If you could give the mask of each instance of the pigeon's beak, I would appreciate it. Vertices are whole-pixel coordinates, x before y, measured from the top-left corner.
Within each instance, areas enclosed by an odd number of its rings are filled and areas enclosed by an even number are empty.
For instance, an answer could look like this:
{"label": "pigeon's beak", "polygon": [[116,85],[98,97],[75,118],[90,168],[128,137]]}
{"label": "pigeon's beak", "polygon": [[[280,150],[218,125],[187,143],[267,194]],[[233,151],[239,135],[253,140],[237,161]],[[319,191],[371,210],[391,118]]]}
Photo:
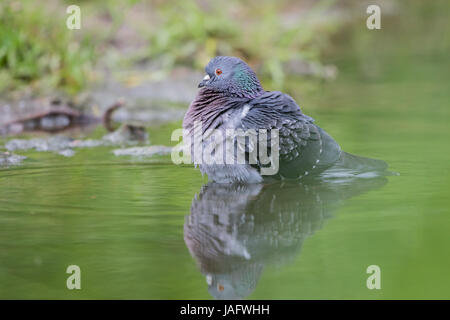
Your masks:
{"label": "pigeon's beak", "polygon": [[202,82],[199,83],[198,86],[200,88],[204,87],[210,79],[210,77],[207,73],[203,79]]}

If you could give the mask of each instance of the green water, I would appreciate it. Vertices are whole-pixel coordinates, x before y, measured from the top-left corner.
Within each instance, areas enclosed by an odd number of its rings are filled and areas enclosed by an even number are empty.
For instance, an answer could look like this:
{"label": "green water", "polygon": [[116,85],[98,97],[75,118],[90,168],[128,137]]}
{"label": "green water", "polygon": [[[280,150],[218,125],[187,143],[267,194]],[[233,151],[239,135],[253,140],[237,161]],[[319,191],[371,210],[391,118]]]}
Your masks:
{"label": "green water", "polygon": [[[312,116],[349,152],[384,159],[399,176],[371,179],[320,181],[307,186],[292,184],[240,187],[206,185],[207,179],[191,166],[174,166],[168,157],[141,159],[114,156],[109,148],[83,149],[70,159],[49,153],[24,152],[29,158],[22,166],[0,170],[0,298],[26,298],[203,299],[230,297],[258,299],[363,299],[450,298],[450,182],[449,161],[450,72],[449,45],[439,9],[398,21],[393,19],[379,31],[367,31],[363,21],[352,28],[328,59],[340,68],[338,81],[320,84],[318,89],[302,91],[304,84],[293,80],[287,87],[303,107],[304,112]],[[150,130],[151,143],[168,143],[171,130],[181,125],[177,123]],[[81,290],[68,290],[66,267],[77,264],[81,269]],[[369,290],[366,285],[368,265],[379,265],[381,272],[381,289]]]}

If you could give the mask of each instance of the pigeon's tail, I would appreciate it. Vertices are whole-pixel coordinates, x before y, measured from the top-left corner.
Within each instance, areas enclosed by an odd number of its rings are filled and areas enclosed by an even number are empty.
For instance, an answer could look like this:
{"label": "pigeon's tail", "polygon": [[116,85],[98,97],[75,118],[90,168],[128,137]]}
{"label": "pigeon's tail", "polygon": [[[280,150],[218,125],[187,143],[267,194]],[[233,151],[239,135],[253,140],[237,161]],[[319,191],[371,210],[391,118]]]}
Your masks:
{"label": "pigeon's tail", "polygon": [[335,165],[336,167],[348,169],[353,170],[359,172],[368,172],[373,171],[378,172],[385,171],[388,167],[387,163],[383,160],[373,159],[365,157],[354,155],[346,152],[342,152],[338,161]]}

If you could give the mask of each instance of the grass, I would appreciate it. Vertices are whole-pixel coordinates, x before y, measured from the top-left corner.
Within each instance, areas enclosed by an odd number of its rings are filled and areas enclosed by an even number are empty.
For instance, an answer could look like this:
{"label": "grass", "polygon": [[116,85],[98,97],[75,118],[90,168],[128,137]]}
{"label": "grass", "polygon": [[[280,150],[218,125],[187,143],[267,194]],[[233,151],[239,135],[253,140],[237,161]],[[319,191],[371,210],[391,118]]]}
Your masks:
{"label": "grass", "polygon": [[24,0],[20,2],[7,0],[0,4],[0,42],[0,92],[10,91],[26,85],[34,89],[62,88],[70,93],[78,92],[86,83],[90,77],[90,71],[95,58],[90,39],[75,40],[73,31],[65,27],[65,16],[52,11],[52,7],[43,5],[35,1]]}
{"label": "grass", "polygon": [[[0,5],[0,95],[10,91],[23,90],[41,93],[61,89],[70,94],[77,94],[95,79],[99,64],[105,64],[110,68],[129,66],[137,62],[156,61],[159,68],[167,72],[180,65],[198,69],[202,68],[210,58],[216,55],[235,55],[243,58],[270,80],[272,88],[283,88],[288,70],[286,64],[292,61],[306,61],[320,63],[321,53],[326,47],[329,36],[339,28],[339,23],[332,19],[315,19],[332,6],[334,1],[319,1],[303,12],[295,1],[283,0],[276,2],[264,0],[243,3],[235,0],[223,1],[213,0],[209,2],[177,0],[169,2],[159,1],[120,0],[108,5],[99,1],[79,1],[82,13],[82,30],[67,30],[65,23],[67,16],[65,9],[71,2],[53,0],[42,2],[27,0],[19,1],[5,0]],[[132,40],[133,36],[146,44],[143,49],[123,54],[117,44]],[[133,29],[134,33],[125,37],[118,32],[123,27]],[[292,10],[302,13],[285,19]],[[146,14],[138,16],[136,12]]]}

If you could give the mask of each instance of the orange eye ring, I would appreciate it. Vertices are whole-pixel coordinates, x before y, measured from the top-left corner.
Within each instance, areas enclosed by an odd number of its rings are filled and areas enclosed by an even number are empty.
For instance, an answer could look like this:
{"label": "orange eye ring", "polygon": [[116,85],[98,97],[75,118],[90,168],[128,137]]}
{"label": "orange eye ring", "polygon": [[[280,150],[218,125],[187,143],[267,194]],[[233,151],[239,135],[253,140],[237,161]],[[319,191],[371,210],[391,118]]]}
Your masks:
{"label": "orange eye ring", "polygon": [[218,76],[222,74],[222,70],[219,68],[218,67],[215,71],[215,74]]}

